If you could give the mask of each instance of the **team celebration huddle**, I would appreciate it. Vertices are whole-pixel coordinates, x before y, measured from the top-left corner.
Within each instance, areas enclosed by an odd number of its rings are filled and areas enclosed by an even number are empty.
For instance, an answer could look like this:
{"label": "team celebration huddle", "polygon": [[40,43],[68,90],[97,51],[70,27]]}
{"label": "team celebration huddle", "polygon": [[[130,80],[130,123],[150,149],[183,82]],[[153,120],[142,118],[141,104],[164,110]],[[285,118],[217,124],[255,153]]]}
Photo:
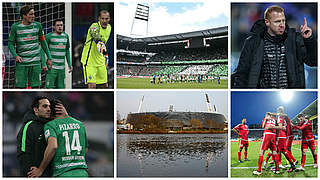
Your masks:
{"label": "team celebration huddle", "polygon": [[[276,113],[267,112],[261,124],[261,128],[264,130],[262,138],[261,136],[260,149],[258,157],[258,169],[253,171],[253,174],[258,176],[262,175],[262,169],[268,171],[270,168],[274,174],[281,174],[280,168],[283,169],[287,169],[288,173],[300,171],[305,171],[307,150],[310,148],[314,163],[313,167],[318,168],[317,161],[316,144],[314,138],[313,131],[312,118],[305,114],[301,113],[297,115],[299,122],[294,125],[291,121],[287,114],[284,113],[284,106],[279,106]],[[239,137],[238,163],[243,163],[254,157],[248,157],[249,139],[248,137],[249,129],[245,118],[243,118],[242,123],[234,127],[233,130]],[[292,144],[301,144],[301,161],[299,161],[292,152]],[[288,165],[284,166],[281,154],[287,159]],[[300,140],[293,140],[299,131],[301,132],[301,137],[296,138]],[[243,148],[245,148],[244,153],[244,161],[241,160],[241,153]],[[264,162],[264,155],[267,150],[268,153]],[[272,161],[269,162],[270,157],[272,157]],[[269,164],[273,164],[273,166],[268,166]]]}

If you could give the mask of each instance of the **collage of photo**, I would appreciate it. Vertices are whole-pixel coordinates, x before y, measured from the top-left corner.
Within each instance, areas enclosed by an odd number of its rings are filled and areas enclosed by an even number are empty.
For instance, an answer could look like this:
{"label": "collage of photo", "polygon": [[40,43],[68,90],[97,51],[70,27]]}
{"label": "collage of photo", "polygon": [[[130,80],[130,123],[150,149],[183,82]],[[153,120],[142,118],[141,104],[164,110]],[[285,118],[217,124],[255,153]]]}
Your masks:
{"label": "collage of photo", "polygon": [[132,178],[217,178],[221,179],[240,178],[318,178],[318,67],[318,2],[284,2],[198,1],[126,1],[122,0],[89,2],[68,0],[64,2],[14,2],[8,1],[2,2],[2,82],[0,86],[2,94],[2,178],[70,177],[127,179]]}

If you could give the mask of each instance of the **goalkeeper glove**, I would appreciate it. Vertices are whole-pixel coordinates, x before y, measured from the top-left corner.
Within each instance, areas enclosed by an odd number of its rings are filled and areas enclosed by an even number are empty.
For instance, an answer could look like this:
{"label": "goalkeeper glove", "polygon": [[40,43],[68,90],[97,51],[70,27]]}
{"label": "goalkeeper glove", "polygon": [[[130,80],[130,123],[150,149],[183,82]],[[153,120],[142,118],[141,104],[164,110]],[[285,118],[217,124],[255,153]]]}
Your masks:
{"label": "goalkeeper glove", "polygon": [[100,41],[97,43],[97,48],[98,52],[105,55],[107,52],[106,47],[104,42]]}

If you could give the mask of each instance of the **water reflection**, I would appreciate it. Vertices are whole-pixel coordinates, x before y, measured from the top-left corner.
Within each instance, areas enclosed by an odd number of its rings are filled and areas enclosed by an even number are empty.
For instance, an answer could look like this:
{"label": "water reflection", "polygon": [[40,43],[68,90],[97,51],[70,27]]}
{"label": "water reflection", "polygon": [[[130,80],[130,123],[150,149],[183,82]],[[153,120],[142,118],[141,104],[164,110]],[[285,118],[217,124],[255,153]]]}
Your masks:
{"label": "water reflection", "polygon": [[[118,135],[118,176],[212,176],[227,177],[227,135],[225,134],[214,135],[210,134],[205,135],[185,134],[147,135],[122,135]],[[135,167],[140,167],[137,169],[133,168]]]}

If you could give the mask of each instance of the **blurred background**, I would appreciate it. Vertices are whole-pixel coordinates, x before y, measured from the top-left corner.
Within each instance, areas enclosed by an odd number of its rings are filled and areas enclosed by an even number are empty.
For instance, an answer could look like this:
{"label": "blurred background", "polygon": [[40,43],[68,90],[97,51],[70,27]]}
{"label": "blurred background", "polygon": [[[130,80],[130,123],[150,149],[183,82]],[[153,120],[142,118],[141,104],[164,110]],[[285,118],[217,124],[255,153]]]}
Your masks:
{"label": "blurred background", "polygon": [[103,10],[109,11],[111,20],[110,19],[110,24],[112,29],[107,45],[108,57],[109,61],[107,69],[108,71],[108,84],[111,89],[114,87],[114,42],[114,3],[72,3],[72,40],[73,68],[74,68],[72,76],[72,88],[84,88],[88,87],[84,84],[83,71],[81,61],[81,56],[83,48],[87,35],[88,30],[92,23],[98,22],[99,11]]}
{"label": "blurred background", "polygon": [[23,117],[26,112],[31,109],[30,107],[33,100],[36,96],[46,96],[59,99],[64,103],[69,115],[83,122],[86,129],[87,136],[89,143],[89,151],[86,157],[88,165],[89,176],[100,177],[113,177],[113,173],[114,151],[113,153],[114,135],[113,123],[114,117],[114,99],[113,92],[28,92],[3,92],[3,173],[3,177],[13,177],[18,175],[18,165],[16,155],[16,139],[18,132],[22,125],[23,121]]}
{"label": "blurred background", "polygon": [[[239,59],[242,47],[246,38],[249,37],[251,28],[255,21],[264,17],[264,13],[265,9],[272,5],[278,5],[284,8],[287,23],[290,28],[295,28],[300,32],[300,25],[304,25],[304,17],[306,17],[308,25],[313,30],[313,34],[317,39],[317,22],[318,14],[317,3],[254,3],[231,3],[231,67],[231,73],[235,70],[238,64]],[[317,88],[317,67],[312,68],[306,65],[305,66],[306,84],[306,88]]]}

